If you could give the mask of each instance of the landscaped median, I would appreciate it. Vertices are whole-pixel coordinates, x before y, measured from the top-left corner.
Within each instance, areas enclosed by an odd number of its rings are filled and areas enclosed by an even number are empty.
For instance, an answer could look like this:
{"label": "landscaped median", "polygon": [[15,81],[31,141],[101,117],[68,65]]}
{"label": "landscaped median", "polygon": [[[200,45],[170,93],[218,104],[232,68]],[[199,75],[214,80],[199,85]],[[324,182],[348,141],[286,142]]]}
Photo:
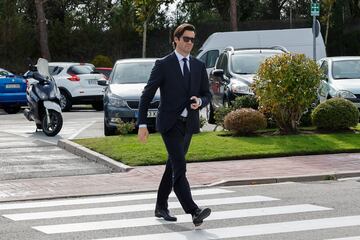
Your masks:
{"label": "landscaped median", "polygon": [[[225,132],[205,132],[194,135],[191,144],[190,149],[187,156],[188,162],[194,162],[220,160],[229,160],[286,156],[317,154],[339,153],[344,152],[360,152],[360,135],[358,132],[336,133],[307,133],[296,135],[276,135],[264,134],[256,136],[242,137],[235,137],[230,135]],[[166,150],[160,134],[150,134],[147,144],[138,143],[137,136],[133,134],[129,135],[73,140],[77,143],[127,165],[134,166],[164,164],[167,158]],[[360,131],[360,124],[355,130]]]}

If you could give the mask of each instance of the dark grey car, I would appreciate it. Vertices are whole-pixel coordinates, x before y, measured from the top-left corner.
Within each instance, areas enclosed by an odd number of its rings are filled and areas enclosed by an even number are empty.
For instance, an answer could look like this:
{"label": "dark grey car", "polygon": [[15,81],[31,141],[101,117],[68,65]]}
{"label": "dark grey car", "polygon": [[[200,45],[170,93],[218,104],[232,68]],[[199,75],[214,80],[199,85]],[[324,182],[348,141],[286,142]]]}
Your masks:
{"label": "dark grey car", "polygon": [[[140,97],[145,86],[149,78],[156,59],[148,58],[144,58],[140,59],[126,59],[118,60],[115,64],[109,78],[109,82],[104,95],[104,132],[105,136],[108,136],[116,134],[116,128],[119,120],[126,122],[136,122],[138,115],[138,109]],[[148,128],[155,129],[155,123],[158,105],[159,107],[160,97],[159,92],[157,92],[150,106],[148,113]],[[104,83],[99,82],[102,86]]]}

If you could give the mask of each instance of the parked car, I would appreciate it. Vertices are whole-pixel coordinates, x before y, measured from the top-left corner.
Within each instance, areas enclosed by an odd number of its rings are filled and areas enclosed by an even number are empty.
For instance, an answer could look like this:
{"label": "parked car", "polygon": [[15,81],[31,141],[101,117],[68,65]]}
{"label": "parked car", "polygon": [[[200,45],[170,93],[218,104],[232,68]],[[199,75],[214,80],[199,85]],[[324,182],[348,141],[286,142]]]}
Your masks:
{"label": "parked car", "polygon": [[20,110],[21,106],[27,106],[26,91],[26,86],[27,88],[26,80],[22,77],[16,75],[4,69],[0,68],[0,108],[3,108],[5,112],[11,114],[15,114]]}
{"label": "parked car", "polygon": [[324,73],[324,77],[321,82],[318,94],[320,102],[322,102],[328,99],[335,97],[339,97],[344,98],[351,101],[360,109],[360,57],[356,56],[347,56],[345,57],[331,57],[323,58],[318,62],[320,66]]}
{"label": "parked car", "polygon": [[[204,61],[208,74],[209,74],[214,67],[216,60],[226,47],[231,46],[235,48],[268,48],[276,45],[280,45],[286,48],[289,52],[296,53],[302,53],[309,57],[313,57],[313,37],[312,28],[300,28],[296,29],[284,29],[262,30],[241,31],[223,32],[216,32],[210,35],[200,48],[196,57]],[[318,60],[326,56],[326,51],[323,38],[320,32],[318,37],[316,39],[316,56]]]}
{"label": "parked car", "polygon": [[214,123],[214,112],[218,107],[227,106],[238,96],[247,95],[253,95],[251,88],[251,84],[253,83],[254,77],[261,63],[267,58],[278,54],[282,54],[288,52],[285,48],[277,46],[278,47],[266,48],[234,49],[233,47],[226,48],[216,61],[215,68],[211,71],[209,79],[210,83],[210,90],[213,95],[212,101],[207,107],[207,117],[209,123]]}
{"label": "parked car", "polygon": [[99,111],[103,109],[103,101],[104,87],[97,84],[97,81],[105,79],[104,75],[95,71],[94,65],[87,63],[59,62],[49,62],[49,72],[54,78],[60,91],[61,95],[61,105],[62,111],[67,111],[71,109],[72,105],[79,104],[92,104],[93,108]]}
{"label": "parked car", "polygon": [[96,66],[95,71],[103,74],[106,78],[107,79],[108,79],[112,70],[112,68],[104,67],[97,67]]}
{"label": "parked car", "polygon": [[[108,81],[103,80],[98,82],[101,85],[107,85],[104,96],[104,134],[107,136],[116,134],[116,130],[119,120],[126,122],[136,122],[138,115],[138,110],[140,98],[143,90],[149,78],[156,59],[150,58],[144,58],[140,59],[128,59],[118,60],[115,64]],[[148,120],[147,124],[149,129],[155,129],[155,124],[157,111],[160,101],[160,96],[158,91],[151,103],[148,112]]]}

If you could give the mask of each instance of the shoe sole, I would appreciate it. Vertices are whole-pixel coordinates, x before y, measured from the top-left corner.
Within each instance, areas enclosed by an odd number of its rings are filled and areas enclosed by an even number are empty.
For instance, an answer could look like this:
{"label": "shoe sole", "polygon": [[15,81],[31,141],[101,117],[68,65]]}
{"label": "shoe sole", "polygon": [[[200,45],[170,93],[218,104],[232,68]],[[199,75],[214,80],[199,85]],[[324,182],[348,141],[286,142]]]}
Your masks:
{"label": "shoe sole", "polygon": [[196,227],[200,226],[203,222],[204,219],[208,217],[211,213],[211,209],[204,209],[204,211],[202,211],[198,217],[197,221],[195,222],[193,222],[195,226]]}

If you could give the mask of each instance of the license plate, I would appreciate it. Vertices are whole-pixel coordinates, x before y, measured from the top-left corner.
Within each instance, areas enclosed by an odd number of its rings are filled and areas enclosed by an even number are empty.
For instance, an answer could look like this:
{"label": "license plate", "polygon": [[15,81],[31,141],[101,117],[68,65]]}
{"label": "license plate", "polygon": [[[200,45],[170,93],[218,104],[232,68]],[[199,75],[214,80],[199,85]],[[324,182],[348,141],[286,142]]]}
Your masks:
{"label": "license plate", "polygon": [[93,85],[97,85],[97,80],[96,79],[92,79],[87,81],[90,83],[88,84]]}
{"label": "license plate", "polygon": [[6,88],[10,88],[8,89],[12,88],[10,89],[16,88],[20,88],[20,84],[6,84]]}
{"label": "license plate", "polygon": [[147,116],[149,118],[153,118],[157,116],[157,111],[148,111]]}
{"label": "license plate", "polygon": [[[147,114],[148,119],[149,118],[153,118],[157,116],[157,110],[149,110]],[[135,113],[135,118],[139,118],[138,117],[139,114],[137,110]]]}

